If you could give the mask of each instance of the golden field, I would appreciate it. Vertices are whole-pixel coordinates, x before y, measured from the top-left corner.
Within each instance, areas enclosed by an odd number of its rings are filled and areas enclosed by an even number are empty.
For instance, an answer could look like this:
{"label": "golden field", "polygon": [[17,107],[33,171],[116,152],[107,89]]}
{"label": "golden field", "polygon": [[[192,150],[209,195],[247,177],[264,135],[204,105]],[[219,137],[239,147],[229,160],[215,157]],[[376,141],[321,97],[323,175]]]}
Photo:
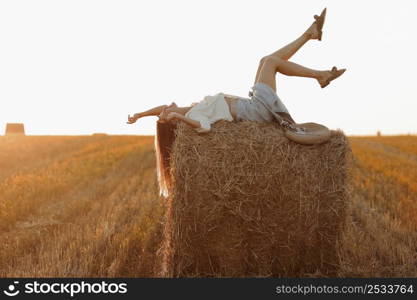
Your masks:
{"label": "golden field", "polygon": [[[0,136],[0,277],[153,277],[159,261],[156,253],[160,246],[163,220],[164,200],[158,196],[155,168],[153,137],[96,135],[86,136]],[[353,154],[351,173],[351,203],[343,236],[339,246],[341,263],[339,277],[417,277],[417,136],[394,136],[390,137],[350,137]]]}

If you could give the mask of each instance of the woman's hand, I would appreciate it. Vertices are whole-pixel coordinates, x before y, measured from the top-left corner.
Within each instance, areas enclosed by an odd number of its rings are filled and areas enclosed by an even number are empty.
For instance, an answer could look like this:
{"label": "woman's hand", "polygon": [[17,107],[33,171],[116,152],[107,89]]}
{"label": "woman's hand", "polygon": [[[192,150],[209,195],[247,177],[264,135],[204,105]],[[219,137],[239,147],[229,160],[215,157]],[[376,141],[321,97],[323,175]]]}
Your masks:
{"label": "woman's hand", "polygon": [[164,108],[163,108],[161,113],[160,113],[158,117],[160,122],[166,122],[166,118],[169,112],[167,111],[167,107],[166,107]]}
{"label": "woman's hand", "polygon": [[128,120],[127,124],[132,124],[136,122],[140,117],[140,115],[139,114],[135,114],[132,116],[128,115]]}
{"label": "woman's hand", "polygon": [[162,111],[159,116],[159,120],[162,122],[166,122],[177,119],[179,114],[176,112],[172,111],[173,106],[177,107],[176,106],[174,103],[169,106],[165,107]]}
{"label": "woman's hand", "polygon": [[171,121],[176,120],[181,118],[179,117],[183,116],[176,112],[170,112],[170,114],[169,112],[165,118],[166,121]]}

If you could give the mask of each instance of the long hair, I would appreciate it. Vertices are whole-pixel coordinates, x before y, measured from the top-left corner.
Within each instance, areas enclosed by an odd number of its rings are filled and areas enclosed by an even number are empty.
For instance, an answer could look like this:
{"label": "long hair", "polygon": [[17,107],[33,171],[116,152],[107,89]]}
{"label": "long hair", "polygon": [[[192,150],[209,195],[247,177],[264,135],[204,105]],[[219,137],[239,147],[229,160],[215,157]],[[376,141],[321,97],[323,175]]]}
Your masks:
{"label": "long hair", "polygon": [[168,197],[170,191],[172,186],[172,179],[170,171],[170,156],[173,144],[175,140],[175,135],[176,123],[172,122],[159,122],[158,120],[156,130],[155,145],[157,168],[157,176],[159,184],[160,196]]}

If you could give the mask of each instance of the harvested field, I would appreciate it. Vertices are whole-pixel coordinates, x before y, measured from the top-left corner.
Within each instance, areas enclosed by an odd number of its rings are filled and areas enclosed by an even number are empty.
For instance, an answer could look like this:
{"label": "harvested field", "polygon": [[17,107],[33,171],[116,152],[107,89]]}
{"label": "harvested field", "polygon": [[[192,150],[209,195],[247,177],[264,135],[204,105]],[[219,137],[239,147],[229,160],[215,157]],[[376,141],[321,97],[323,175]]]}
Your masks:
{"label": "harvested field", "polygon": [[[0,277],[24,276],[89,277],[156,277],[155,266],[160,266],[160,258],[155,255],[161,244],[163,215],[166,208],[164,200],[158,197],[155,169],[154,142],[153,137],[126,136],[27,136],[18,137],[0,136],[0,253]],[[346,226],[342,233],[339,254],[341,263],[337,277],[417,277],[417,221],[416,217],[417,203],[416,181],[411,172],[417,169],[417,136],[382,137],[353,137],[349,139],[353,154],[351,203],[346,212]],[[325,274],[311,274],[312,277],[321,277]]]}

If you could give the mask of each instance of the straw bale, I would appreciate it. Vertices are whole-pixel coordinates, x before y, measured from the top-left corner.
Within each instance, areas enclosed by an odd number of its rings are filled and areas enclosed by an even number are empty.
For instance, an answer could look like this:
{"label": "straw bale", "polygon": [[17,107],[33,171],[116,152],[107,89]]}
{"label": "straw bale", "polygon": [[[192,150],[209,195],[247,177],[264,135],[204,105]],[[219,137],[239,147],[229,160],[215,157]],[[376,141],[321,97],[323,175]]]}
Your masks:
{"label": "straw bale", "polygon": [[339,262],[337,247],[344,221],[347,202],[347,165],[351,150],[346,137],[341,131],[332,131],[330,141],[324,144],[308,146],[289,141],[275,123],[237,122],[220,121],[215,124],[211,132],[201,135],[183,123],[176,128],[176,135],[171,154],[170,171],[172,175],[173,185],[168,202],[167,218],[162,251],[163,255],[160,272],[160,276],[171,277],[291,277],[308,276],[314,273],[324,276],[335,276]]}
{"label": "straw bale", "polygon": [[25,134],[24,125],[23,123],[7,123],[6,126],[5,134],[7,135],[14,134],[20,134],[24,135]]}

